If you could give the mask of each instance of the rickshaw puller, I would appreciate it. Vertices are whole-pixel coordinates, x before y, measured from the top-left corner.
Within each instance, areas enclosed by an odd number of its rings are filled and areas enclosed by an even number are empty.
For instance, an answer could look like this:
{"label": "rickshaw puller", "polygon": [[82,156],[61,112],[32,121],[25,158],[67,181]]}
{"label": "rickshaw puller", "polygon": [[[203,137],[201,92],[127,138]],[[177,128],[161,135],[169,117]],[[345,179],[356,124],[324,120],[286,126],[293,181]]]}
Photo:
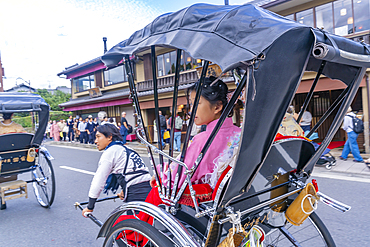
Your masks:
{"label": "rickshaw puller", "polygon": [[95,143],[100,151],[104,150],[99,162],[98,168],[90,186],[89,195],[89,202],[86,208],[82,211],[82,215],[86,218],[85,213],[92,212],[96,201],[103,189],[107,192],[111,189],[114,194],[120,185],[123,190],[117,195],[123,200],[127,202],[134,201],[144,201],[148,194],[151,188],[149,184],[150,176],[148,169],[139,155],[133,150],[123,145],[121,136],[118,130],[114,125],[106,124],[98,127],[97,130]]}

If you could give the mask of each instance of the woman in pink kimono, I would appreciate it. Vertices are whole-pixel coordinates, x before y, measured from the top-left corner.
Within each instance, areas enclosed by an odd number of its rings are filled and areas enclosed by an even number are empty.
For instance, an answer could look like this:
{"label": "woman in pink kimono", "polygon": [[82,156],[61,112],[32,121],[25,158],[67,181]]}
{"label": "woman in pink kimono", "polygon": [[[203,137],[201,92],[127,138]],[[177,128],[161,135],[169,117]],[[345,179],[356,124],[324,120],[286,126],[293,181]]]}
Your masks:
{"label": "woman in pink kimono", "polygon": [[[196,125],[207,125],[206,131],[200,133],[195,136],[189,145],[184,161],[190,171],[206,142],[209,138],[222,113],[228,102],[227,97],[228,90],[227,85],[221,80],[216,80],[215,76],[205,79],[195,118],[194,120]],[[191,180],[192,184],[210,184],[211,187],[214,188],[223,170],[228,166],[230,162],[236,155],[239,142],[241,129],[233,124],[232,118],[228,117],[224,122],[198,167]],[[178,164],[171,163],[172,184],[174,180],[177,170]],[[194,102],[196,92],[195,91],[197,84],[190,88],[191,102]],[[182,173],[179,183],[179,188],[184,181],[186,176]],[[153,176],[151,183],[152,185],[156,184]],[[166,183],[166,175],[162,183]]]}
{"label": "woman in pink kimono", "polygon": [[61,131],[55,120],[54,119],[53,123],[50,128],[50,137],[54,139],[56,141],[60,141],[60,131]]}
{"label": "woman in pink kimono", "polygon": [[[223,171],[230,165],[232,167],[236,156],[239,142],[241,129],[233,124],[232,117],[226,119],[216,135],[211,145],[191,180],[192,184],[209,184],[212,190],[214,189],[218,179]],[[223,110],[227,104],[227,95],[228,89],[225,83],[221,80],[215,81],[217,78],[211,77],[205,79],[195,118],[194,120],[196,125],[207,125],[206,131],[197,134],[189,145],[184,161],[188,168],[191,169],[199,155],[206,142],[210,136]],[[154,205],[163,204],[156,187],[156,183],[154,175],[150,182],[152,188],[145,201]],[[153,224],[153,218],[141,211],[137,216],[129,215],[123,215],[118,218],[115,224],[124,220],[137,218],[150,224]],[[192,206],[193,202],[189,197],[190,195],[183,196],[187,193],[186,190],[178,203]],[[200,192],[201,194],[197,195],[199,199],[210,199],[212,193],[207,189]],[[177,172],[178,164],[171,163],[172,177],[171,181],[173,182]],[[190,89],[191,95],[191,101],[194,102],[196,84]],[[180,187],[185,180],[184,169],[179,182]],[[167,173],[165,168],[162,181],[165,185],[167,182],[166,174]],[[127,239],[134,237],[128,235]],[[159,165],[156,169],[160,170]]]}

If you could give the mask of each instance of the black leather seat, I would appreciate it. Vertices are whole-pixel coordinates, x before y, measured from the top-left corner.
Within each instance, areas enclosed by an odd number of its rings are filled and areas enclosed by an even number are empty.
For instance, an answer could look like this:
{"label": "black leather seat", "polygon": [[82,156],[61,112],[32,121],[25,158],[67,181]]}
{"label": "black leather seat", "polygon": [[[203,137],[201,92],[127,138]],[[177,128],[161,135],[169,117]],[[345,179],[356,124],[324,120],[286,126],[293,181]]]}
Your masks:
{"label": "black leather seat", "polygon": [[29,171],[32,167],[34,165],[34,161],[30,162],[27,161],[27,157],[28,151],[31,146],[31,142],[34,135],[29,133],[11,133],[9,134],[0,135],[0,155],[1,159],[0,172],[0,176],[8,176],[13,174],[17,174]]}

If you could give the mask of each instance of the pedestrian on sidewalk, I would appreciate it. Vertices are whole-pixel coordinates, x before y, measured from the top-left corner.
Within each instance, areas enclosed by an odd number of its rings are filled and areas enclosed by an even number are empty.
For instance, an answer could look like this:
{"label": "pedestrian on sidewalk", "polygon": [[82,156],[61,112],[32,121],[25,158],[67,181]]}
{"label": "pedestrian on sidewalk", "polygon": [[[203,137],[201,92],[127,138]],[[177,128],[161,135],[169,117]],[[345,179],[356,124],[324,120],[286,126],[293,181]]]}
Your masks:
{"label": "pedestrian on sidewalk", "polygon": [[[301,119],[299,124],[303,130],[304,132],[309,131],[310,131],[311,127],[312,118],[312,114],[310,113],[311,112],[305,111],[304,112]],[[303,107],[302,105],[301,110]]]}
{"label": "pedestrian on sidewalk", "polygon": [[122,138],[117,127],[110,124],[106,124],[98,127],[97,130],[95,142],[99,151],[104,151],[99,161],[98,168],[91,183],[89,194],[89,203],[82,213],[83,217],[88,212],[93,212],[94,206],[97,199],[103,190],[106,194],[110,189],[114,194],[120,185],[123,190],[117,194],[121,200],[125,200],[125,202],[140,201],[145,201],[146,198],[151,189],[149,182],[151,178],[149,171],[139,154],[122,143]]}
{"label": "pedestrian on sidewalk", "polygon": [[166,120],[165,116],[162,115],[162,111],[159,111],[159,116],[160,128],[160,132],[162,145],[163,149],[165,147],[165,143],[163,138],[164,134],[165,130],[166,132],[167,123],[166,125]]}
{"label": "pedestrian on sidewalk", "polygon": [[68,132],[68,138],[70,142],[74,141],[74,132],[73,128],[74,124],[73,117],[71,114],[67,120]]}
{"label": "pedestrian on sidewalk", "polygon": [[61,133],[60,134],[60,138],[61,136],[60,141],[64,140],[63,139],[63,132],[62,132],[64,128],[66,125],[67,124],[63,123],[63,119],[60,119],[60,120],[57,124],[59,128]]}
{"label": "pedestrian on sidewalk", "polygon": [[128,122],[126,118],[126,112],[122,112],[121,123],[120,134],[121,134],[123,141],[122,139],[123,144],[126,144],[126,138],[128,134]]}
{"label": "pedestrian on sidewalk", "polygon": [[88,123],[87,121],[86,129],[88,137],[88,142],[89,144],[93,144],[93,136],[94,128],[94,124],[91,117],[90,119],[89,117]]}
{"label": "pedestrian on sidewalk", "polygon": [[66,122],[66,120],[63,120],[63,122],[64,126],[62,132],[63,132],[62,136],[63,134],[63,141],[66,141],[67,140],[67,136],[68,134],[69,128]]}
{"label": "pedestrian on sidewalk", "polygon": [[180,152],[181,150],[181,138],[183,123],[183,119],[181,117],[181,112],[177,112],[177,115],[175,119],[174,139],[174,150]]}
{"label": "pedestrian on sidewalk", "polygon": [[363,159],[360,155],[359,146],[358,148],[357,139],[358,135],[357,133],[353,131],[353,117],[356,117],[355,113],[352,112],[352,108],[350,107],[349,107],[346,115],[344,118],[344,120],[342,128],[346,131],[347,135],[347,140],[345,143],[342,153],[340,157],[341,160],[347,160],[348,155],[351,151],[354,157],[354,162],[357,162],[364,163]]}
{"label": "pedestrian on sidewalk", "polygon": [[80,122],[79,123],[79,119],[76,118],[73,125],[73,128],[76,140],[77,141],[79,142],[80,138],[79,139],[80,133],[78,129],[78,126]]}
{"label": "pedestrian on sidewalk", "polygon": [[78,129],[80,133],[80,143],[84,143],[87,144],[87,135],[86,128],[87,124],[85,119],[81,119],[83,120],[79,123],[78,128]]}
{"label": "pedestrian on sidewalk", "polygon": [[96,135],[97,128],[99,125],[98,120],[97,122],[97,118],[94,118],[93,125],[94,125],[93,136],[93,143],[95,143]]}
{"label": "pedestrian on sidewalk", "polygon": [[60,129],[56,121],[57,120],[54,120],[52,126],[50,128],[50,137],[53,138],[54,141],[60,141]]}

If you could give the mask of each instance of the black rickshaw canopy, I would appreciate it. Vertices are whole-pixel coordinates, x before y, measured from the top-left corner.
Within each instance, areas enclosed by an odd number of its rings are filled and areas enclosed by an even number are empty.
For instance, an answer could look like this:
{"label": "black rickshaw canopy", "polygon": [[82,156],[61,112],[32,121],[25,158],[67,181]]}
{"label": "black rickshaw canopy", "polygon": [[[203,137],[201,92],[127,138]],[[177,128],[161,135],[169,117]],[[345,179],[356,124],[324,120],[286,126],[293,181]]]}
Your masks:
{"label": "black rickshaw canopy", "polygon": [[[252,62],[256,63],[253,69],[253,82],[247,92],[242,135],[239,155],[230,181],[223,198],[223,204],[227,203],[241,193],[248,191],[256,174],[261,167],[269,150],[286,111],[295,94],[303,74],[305,70],[318,71],[321,65],[325,62],[322,72],[327,77],[343,81],[348,87],[348,95],[340,109],[332,127],[318,152],[323,151],[329,143],[344,116],[345,112],[353,98],[367,67],[370,67],[370,50],[368,45],[360,43],[294,22],[271,12],[250,4],[239,6],[218,6],[206,4],[196,4],[177,12],[161,15],[144,28],[136,32],[128,39],[119,43],[109,50],[101,59],[108,67],[117,65],[123,58],[149,49],[153,46],[165,47],[184,50],[189,53],[191,57],[212,62],[219,65],[224,72],[238,67],[245,68]],[[315,163],[321,154],[317,154],[308,162]]]}
{"label": "black rickshaw canopy", "polygon": [[3,92],[5,93],[0,93],[0,113],[6,113],[29,112],[39,112],[39,125],[37,130],[32,141],[32,145],[40,145],[43,139],[44,134],[48,123],[49,117],[49,106],[41,96],[36,94],[20,92],[13,93],[7,92]]}

